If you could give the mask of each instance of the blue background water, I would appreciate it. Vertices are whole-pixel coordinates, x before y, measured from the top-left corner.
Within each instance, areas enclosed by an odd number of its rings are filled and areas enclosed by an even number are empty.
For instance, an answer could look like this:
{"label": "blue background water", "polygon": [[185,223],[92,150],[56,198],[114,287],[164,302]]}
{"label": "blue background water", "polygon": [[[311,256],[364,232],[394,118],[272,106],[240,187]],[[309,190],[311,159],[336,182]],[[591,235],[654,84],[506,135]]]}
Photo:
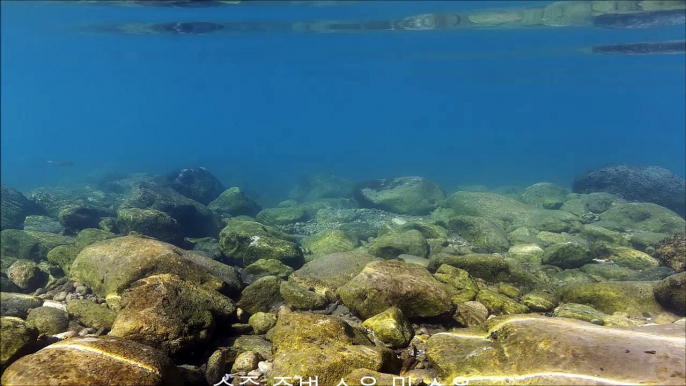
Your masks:
{"label": "blue background water", "polygon": [[[577,174],[610,162],[664,166],[682,177],[685,173],[685,55],[597,56],[580,53],[578,49],[596,45],[685,38],[683,25],[645,30],[605,30],[590,28],[544,28],[516,30],[382,32],[355,34],[246,33],[196,36],[116,35],[80,32],[80,26],[139,22],[194,21],[357,19],[388,19],[430,12],[463,11],[494,6],[512,7],[541,2],[424,2],[360,3],[337,7],[291,6],[285,4],[199,9],[142,8],[30,2],[2,2],[2,182],[20,189],[92,179],[108,171],[168,172],[178,167],[205,166],[227,186],[239,185],[269,195],[286,195],[285,187],[306,171],[324,171],[357,180],[389,176],[420,175],[433,179],[449,191],[459,184],[524,185],[546,180],[568,186]],[[76,162],[74,167],[55,167],[44,162],[53,159]]]}

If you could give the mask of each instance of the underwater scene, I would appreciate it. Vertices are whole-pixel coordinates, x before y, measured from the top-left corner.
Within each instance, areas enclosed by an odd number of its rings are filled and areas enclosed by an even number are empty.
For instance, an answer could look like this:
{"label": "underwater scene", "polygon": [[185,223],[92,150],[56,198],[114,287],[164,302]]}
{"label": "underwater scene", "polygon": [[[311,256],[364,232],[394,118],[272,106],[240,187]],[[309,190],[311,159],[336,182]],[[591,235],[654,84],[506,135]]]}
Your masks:
{"label": "underwater scene", "polygon": [[2,385],[243,386],[686,385],[686,1],[228,1],[224,0],[42,1],[1,1],[0,379]]}

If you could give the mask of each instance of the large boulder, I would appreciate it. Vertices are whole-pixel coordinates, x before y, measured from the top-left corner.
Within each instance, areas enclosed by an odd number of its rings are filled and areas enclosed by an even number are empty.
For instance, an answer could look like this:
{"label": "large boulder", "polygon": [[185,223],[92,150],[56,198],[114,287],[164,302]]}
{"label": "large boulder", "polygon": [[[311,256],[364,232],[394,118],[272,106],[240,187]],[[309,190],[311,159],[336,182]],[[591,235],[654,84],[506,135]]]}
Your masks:
{"label": "large boulder", "polygon": [[686,215],[686,181],[663,168],[655,166],[641,167],[620,164],[607,166],[587,172],[577,177],[573,183],[573,191],[579,193],[604,192],[615,194],[631,201],[650,202],[669,208],[683,217]]}
{"label": "large boulder", "polygon": [[659,242],[656,246],[654,256],[662,263],[678,272],[682,272],[686,270],[686,232],[679,232],[670,237]]}
{"label": "large boulder", "polygon": [[191,237],[198,237],[215,236],[218,229],[218,219],[214,216],[218,216],[202,204],[192,199],[188,198],[169,188],[150,183],[140,182],[133,185],[129,194],[119,208],[120,209],[138,208],[139,209],[154,209],[165,213],[178,222],[184,236]]}
{"label": "large boulder", "polygon": [[310,261],[332,253],[351,251],[357,247],[358,241],[356,238],[349,235],[343,231],[336,229],[332,229],[330,230],[325,230],[314,235],[306,237],[302,240],[301,245],[305,250],[306,255],[305,256],[306,260]]}
{"label": "large boulder", "polygon": [[22,318],[26,318],[29,310],[35,308],[39,307],[43,304],[43,300],[35,296],[17,293],[4,292],[0,292],[0,315],[5,316],[12,316]]}
{"label": "large boulder", "polygon": [[247,286],[242,292],[239,300],[236,306],[249,314],[253,315],[259,312],[269,312],[277,305],[283,301],[280,290],[281,280],[273,276],[266,276],[257,280],[253,283]]}
{"label": "large boulder", "polygon": [[644,313],[653,314],[658,313],[664,310],[662,306],[657,302],[653,293],[655,285],[653,282],[625,281],[623,282],[609,282],[568,284],[561,289],[561,298],[564,303],[575,303],[589,305],[602,312],[609,314],[617,312],[627,313],[631,317],[641,317]]}
{"label": "large boulder", "polygon": [[112,336],[102,336],[98,337],[75,337],[48,346],[32,355],[24,356],[10,366],[1,377],[2,385],[33,385],[52,384],[87,385],[104,384],[115,386],[139,385],[144,386],[173,386],[182,384],[175,365],[165,354],[146,345]]}
{"label": "large boulder", "polygon": [[119,194],[115,194],[99,190],[89,185],[75,185],[67,187],[66,186],[54,187],[42,187],[27,192],[27,197],[44,213],[52,217],[57,218],[60,210],[68,206],[75,205],[82,205],[97,210],[101,210],[105,212],[109,212],[109,208],[116,208],[121,202],[122,196]]}
{"label": "large boulder", "polygon": [[166,273],[176,274],[205,288],[215,290],[220,289],[225,285],[222,280],[212,274],[212,270],[196,264],[192,259],[196,259],[211,264],[221,264],[201,255],[186,251],[167,243],[145,237],[133,236],[126,236],[96,243],[87,247],[80,252],[72,264],[69,274],[71,279],[88,285],[96,295],[103,297],[110,294],[119,293],[126,289],[134,282],[147,276]]}
{"label": "large boulder", "polygon": [[312,201],[329,198],[348,198],[352,197],[353,183],[345,178],[333,175],[321,173],[311,173],[301,177],[298,183],[289,194],[289,197],[298,201]]}
{"label": "large boulder", "polygon": [[[28,323],[17,317],[3,316],[0,319],[0,373],[8,367],[13,362],[22,356],[30,353],[38,335],[38,330],[30,326]],[[2,385],[6,384],[3,379]]]}
{"label": "large boulder", "polygon": [[454,217],[449,220],[448,225],[450,229],[455,231],[472,245],[472,250],[479,253],[485,253],[504,252],[508,250],[509,244],[505,231],[501,225],[495,220],[471,216],[460,215]]}
{"label": "large boulder", "polygon": [[182,169],[172,172],[167,176],[167,180],[173,189],[182,195],[198,202],[204,205],[208,205],[213,200],[217,198],[225,189],[219,180],[206,169],[202,167],[190,168]]}
{"label": "large boulder", "polygon": [[566,211],[544,209],[531,206],[506,196],[487,192],[474,192],[458,191],[447,198],[438,210],[432,215],[437,218],[444,218],[448,219],[457,215],[464,215],[488,218],[503,222],[507,228],[528,227],[534,228],[540,231],[560,232],[567,231],[580,219],[576,216]]}
{"label": "large boulder", "polygon": [[250,216],[254,216],[262,210],[261,206],[251,198],[246,195],[239,187],[233,187],[223,192],[215,199],[208,204],[208,208],[216,212],[224,215],[237,216],[243,215]]}
{"label": "large boulder", "polygon": [[640,231],[671,234],[679,232],[683,232],[686,227],[686,221],[674,212],[664,207],[651,203],[628,203],[616,205],[606,211],[600,215],[601,220],[616,224],[627,230]]}
{"label": "large boulder", "polygon": [[128,234],[133,231],[148,236],[176,245],[180,246],[184,240],[181,228],[176,220],[167,214],[158,210],[150,209],[128,208],[130,209],[120,209],[117,213],[117,225],[120,231],[124,234]]}
{"label": "large boulder", "polygon": [[315,292],[325,296],[331,300],[335,299],[335,293],[337,289],[345,284],[361,272],[367,264],[378,259],[372,256],[363,253],[353,252],[343,252],[330,254],[307,263],[301,268],[291,274],[288,278],[289,282],[295,283],[305,288],[313,288]]}
{"label": "large boulder", "polygon": [[553,183],[542,182],[530,186],[524,190],[521,197],[522,201],[532,206],[548,209],[559,209],[563,204],[569,192],[565,189]]}
{"label": "large boulder", "polygon": [[334,386],[354,369],[365,368],[376,371],[397,372],[397,360],[391,350],[374,347],[361,329],[351,326],[341,319],[332,316],[290,312],[280,314],[272,335],[274,363],[268,382],[275,385],[278,381],[275,377],[287,377],[300,376],[304,380],[317,377],[319,385]]}
{"label": "large boulder", "polygon": [[225,255],[234,259],[246,266],[250,265],[260,259],[273,259],[278,260],[285,264],[298,269],[304,262],[304,258],[301,250],[295,243],[282,239],[283,236],[269,227],[259,223],[251,221],[231,220],[226,225],[220,233],[219,237],[220,249]]}
{"label": "large boulder", "polygon": [[[604,327],[581,321],[562,318],[549,318],[535,315],[517,316],[493,318],[485,324],[480,335],[475,331],[469,334],[456,333],[442,333],[433,335],[427,342],[426,355],[433,368],[438,372],[442,384],[494,384],[494,380],[499,384],[586,385],[591,384],[646,384],[677,385],[686,382],[683,364],[686,358],[683,342],[686,337],[683,322],[673,324],[626,328]],[[457,379],[461,383],[453,383]]]}
{"label": "large boulder", "polygon": [[67,312],[76,320],[77,320],[84,325],[96,329],[110,330],[117,315],[117,312],[97,303],[84,299],[73,299],[68,301],[66,308]]}
{"label": "large boulder", "polygon": [[172,355],[184,350],[189,350],[201,344],[208,342],[217,326],[228,323],[235,314],[236,308],[232,300],[214,291],[204,289],[175,275],[163,274],[147,277],[133,284],[131,289],[122,295],[122,309],[117,315],[109,335],[120,337],[139,342],[162,350]]}
{"label": "large boulder", "polygon": [[546,249],[542,261],[543,264],[553,265],[565,269],[569,269],[578,268],[593,261],[593,258],[587,248],[573,243],[567,243],[563,244],[556,244],[551,246]]}
{"label": "large boulder", "polygon": [[412,229],[402,232],[393,232],[385,234],[377,238],[369,247],[369,254],[385,259],[393,259],[403,254],[412,255],[426,258],[430,251],[429,245],[420,231]]}
{"label": "large boulder", "polygon": [[74,243],[74,239],[70,237],[46,232],[36,232],[11,229],[7,229],[0,232],[0,254],[4,256],[9,256],[36,261],[45,260],[49,251],[56,246],[70,244]]}
{"label": "large boulder", "polygon": [[23,224],[26,217],[30,214],[35,211],[33,204],[20,192],[4,184],[0,184],[0,230],[9,229],[23,229]]}
{"label": "large boulder", "polygon": [[58,213],[58,219],[61,225],[70,230],[80,230],[88,228],[98,228],[100,220],[104,217],[110,217],[114,215],[113,211],[86,204],[75,204],[62,207]]}
{"label": "large boulder", "polygon": [[52,335],[64,332],[69,328],[69,320],[68,313],[61,309],[54,307],[41,306],[40,307],[29,310],[26,321],[30,326],[36,328],[40,334]]}
{"label": "large boulder", "polygon": [[285,225],[308,220],[309,216],[303,207],[297,206],[289,206],[285,207],[271,208],[264,209],[255,216],[257,220],[263,223],[271,225]]}
{"label": "large boulder", "polygon": [[13,263],[7,270],[7,277],[19,288],[25,292],[31,292],[48,283],[48,274],[42,271],[35,262],[30,260],[20,259]]}
{"label": "large boulder", "polygon": [[512,259],[506,259],[500,256],[480,254],[472,254],[461,256],[442,256],[431,259],[428,267],[431,272],[436,271],[443,263],[467,271],[471,277],[482,279],[490,283],[496,283],[503,282],[531,288],[538,288],[544,285],[540,278],[524,269],[518,262]]}
{"label": "large boulder", "polygon": [[370,180],[359,184],[354,190],[354,196],[360,205],[364,207],[381,209],[396,213],[416,215],[426,215],[438,207],[445,198],[445,194],[439,185],[429,180],[421,177],[398,177],[400,178]]}
{"label": "large boulder", "polygon": [[391,307],[398,307],[407,318],[420,317],[437,317],[449,315],[453,312],[450,287],[438,281],[424,268],[418,265],[389,260],[368,263],[360,273],[343,286],[338,288],[337,292],[345,305],[363,318],[368,318],[382,312]]}
{"label": "large boulder", "polygon": [[666,308],[675,312],[682,316],[686,316],[686,272],[682,272],[666,278],[657,284],[654,289],[655,299]]}

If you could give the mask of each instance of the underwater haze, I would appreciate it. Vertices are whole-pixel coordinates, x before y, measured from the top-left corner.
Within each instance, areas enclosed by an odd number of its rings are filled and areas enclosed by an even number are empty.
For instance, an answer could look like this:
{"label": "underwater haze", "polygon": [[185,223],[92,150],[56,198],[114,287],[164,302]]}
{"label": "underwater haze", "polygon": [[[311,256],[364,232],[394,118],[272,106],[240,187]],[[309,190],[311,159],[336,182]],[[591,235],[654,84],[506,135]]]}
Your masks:
{"label": "underwater haze", "polygon": [[[603,29],[584,26],[507,29],[372,31],[353,33],[301,33],[283,30],[196,34],[123,34],[88,30],[94,26],[132,23],[353,20],[385,20],[435,12],[467,12],[492,8],[540,6],[540,2],[343,2],[276,2],[217,7],[152,7],[70,2],[2,1],[2,182],[18,189],[92,181],[107,173],[133,172],[166,173],[179,167],[204,166],[228,186],[244,186],[279,199],[303,172],[329,172],[355,181],[392,176],[418,175],[432,179],[450,192],[460,185],[526,185],[543,180],[569,187],[575,175],[609,163],[661,166],[680,176],[685,176],[685,57],[683,52],[671,55],[593,55],[586,52],[594,45],[685,39],[683,24],[645,29]],[[54,167],[47,159],[74,163],[73,167]]]}

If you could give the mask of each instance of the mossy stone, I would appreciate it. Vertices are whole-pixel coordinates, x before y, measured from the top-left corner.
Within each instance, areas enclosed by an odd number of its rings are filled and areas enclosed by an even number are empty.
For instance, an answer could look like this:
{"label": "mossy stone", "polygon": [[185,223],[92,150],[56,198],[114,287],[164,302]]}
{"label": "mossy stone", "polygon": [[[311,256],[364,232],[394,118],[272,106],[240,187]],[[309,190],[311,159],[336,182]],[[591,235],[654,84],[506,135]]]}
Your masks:
{"label": "mossy stone", "polygon": [[601,282],[599,283],[591,283],[571,284],[564,287],[561,290],[562,301],[566,303],[576,303],[589,305],[602,312],[609,314],[616,312],[625,312],[631,317],[641,316],[645,313],[657,313],[663,311],[663,308],[657,303],[653,294],[654,283],[648,282]]}
{"label": "mossy stone", "polygon": [[567,303],[560,306],[555,309],[553,315],[559,317],[575,319],[584,321],[599,325],[604,325],[604,321],[609,315],[599,311],[592,307],[586,305],[573,303]]}
{"label": "mossy stone", "polygon": [[454,217],[449,220],[449,228],[457,232],[473,245],[473,251],[481,253],[490,253],[507,251],[509,244],[506,233],[502,226],[495,221],[490,219],[471,216],[462,215]]}
{"label": "mossy stone", "polygon": [[280,287],[280,293],[286,304],[294,309],[303,310],[313,310],[323,308],[326,304],[326,299],[324,296],[312,291],[309,291],[295,284],[287,282],[281,282]]}
{"label": "mossy stone", "polygon": [[427,257],[429,253],[429,246],[423,235],[418,230],[411,230],[400,233],[390,233],[380,236],[369,246],[369,254],[385,259],[392,259],[397,257],[402,254],[407,254],[422,257]]}
{"label": "mossy stone", "polygon": [[254,283],[254,280],[264,276],[275,276],[281,279],[286,279],[294,270],[290,267],[277,260],[269,259],[260,259],[245,268],[242,273],[243,277],[250,277],[254,279],[249,281]]}
{"label": "mossy stone", "polygon": [[593,276],[600,277],[607,280],[625,280],[630,277],[637,272],[628,268],[613,264],[598,264],[594,263],[592,264],[586,264],[579,269],[583,272]]}
{"label": "mossy stone", "polygon": [[530,186],[524,190],[521,196],[522,201],[527,204],[536,207],[548,209],[559,209],[563,204],[569,192],[568,190],[553,183],[541,182]]}
{"label": "mossy stone", "polygon": [[62,234],[65,229],[63,225],[61,225],[57,219],[48,216],[36,215],[29,215],[24,219],[24,223],[23,230],[28,231],[45,232],[58,234]]}
{"label": "mossy stone", "polygon": [[52,335],[67,331],[69,327],[69,318],[68,313],[58,308],[43,306],[29,310],[26,322],[32,327],[36,328],[41,334]]}
{"label": "mossy stone", "polygon": [[284,225],[307,220],[308,218],[304,209],[300,207],[294,206],[293,207],[271,208],[264,209],[255,216],[257,220],[266,224],[273,225]]}
{"label": "mossy stone", "polygon": [[270,341],[266,340],[263,336],[253,335],[240,335],[233,340],[232,348],[242,351],[249,351],[258,352],[266,360],[273,360],[272,351],[272,345]]}
{"label": "mossy stone", "polygon": [[602,243],[597,243],[592,246],[591,251],[592,256],[598,259],[607,259],[620,266],[635,270],[643,270],[657,267],[660,265],[658,260],[643,252],[631,248]]}
{"label": "mossy stone", "polygon": [[181,245],[183,242],[183,233],[181,227],[175,219],[166,213],[159,210],[151,209],[130,208],[126,209],[121,209],[117,211],[117,226],[122,233],[127,234],[134,232],[176,245]]}
{"label": "mossy stone", "polygon": [[517,244],[510,247],[508,251],[508,257],[509,257],[521,263],[535,264],[540,265],[542,261],[544,254],[544,250],[537,244]]}
{"label": "mossy stone", "polygon": [[604,228],[599,226],[591,225],[582,225],[581,232],[581,236],[588,240],[591,243],[599,241],[606,242],[618,245],[622,245],[624,246],[628,245],[628,241],[621,233]]}
{"label": "mossy stone", "polygon": [[456,304],[473,300],[479,292],[479,286],[470,278],[468,271],[445,264],[442,264],[434,274],[434,276],[437,280],[450,286],[454,289],[454,294],[452,294],[452,301]]}
{"label": "mossy stone", "polygon": [[233,216],[245,215],[253,217],[261,211],[261,206],[251,198],[246,195],[239,187],[232,187],[221,193],[220,196],[209,203],[208,208],[218,213]]}
{"label": "mossy stone", "polygon": [[31,292],[48,283],[48,275],[42,271],[34,261],[23,259],[21,259],[14,262],[6,271],[8,278],[20,289],[25,292]]}
{"label": "mossy stone", "polygon": [[46,259],[48,252],[53,248],[59,245],[73,244],[74,239],[70,237],[58,235],[47,232],[42,232],[26,231],[11,229],[7,229],[0,232],[0,253],[4,256],[12,256],[17,258],[38,261]]}
{"label": "mossy stone", "polygon": [[403,314],[401,310],[395,307],[391,307],[385,311],[365,320],[362,324],[362,327],[372,331],[375,337],[385,344],[392,348],[399,348],[406,347],[409,343],[414,335],[414,331],[411,324]]}
{"label": "mossy stone", "polygon": [[476,301],[485,305],[491,314],[500,315],[505,315],[529,313],[530,311],[528,307],[513,300],[508,297],[487,289],[483,289],[477,294]]}
{"label": "mossy stone", "polygon": [[84,325],[97,329],[103,328],[107,330],[111,329],[117,314],[116,312],[103,305],[98,304],[86,299],[73,299],[67,302],[67,312]]}
{"label": "mossy stone", "polygon": [[30,326],[28,323],[17,317],[3,316],[0,319],[0,372],[4,371],[7,367],[22,356],[30,353],[32,347],[35,342],[38,335],[38,331]]}
{"label": "mossy stone", "polygon": [[15,189],[3,184],[0,184],[0,230],[9,229],[22,229],[25,217],[36,210],[30,200],[25,197],[22,193]]}
{"label": "mossy stone", "polygon": [[60,245],[50,250],[47,255],[47,260],[52,263],[56,264],[61,267],[63,272],[68,275],[71,269],[71,267],[78,254],[80,251],[80,249],[73,245]]}
{"label": "mossy stone", "polygon": [[514,260],[492,255],[475,254],[460,256],[443,256],[431,259],[429,265],[429,270],[432,271],[438,268],[442,264],[446,264],[467,271],[471,277],[482,279],[490,283],[504,282],[532,288],[537,288],[545,285],[540,278],[527,271],[519,264]]}
{"label": "mossy stone", "polygon": [[39,307],[43,304],[43,300],[34,296],[17,293],[0,292],[0,316],[12,316],[25,319],[30,309]]}
{"label": "mossy stone", "polygon": [[275,306],[283,301],[280,291],[281,280],[273,276],[266,276],[261,278],[249,285],[242,291],[240,299],[237,303],[237,307],[245,311],[250,315],[256,314],[258,312],[269,312]]}
{"label": "mossy stone", "polygon": [[110,334],[149,345],[172,355],[201,346],[210,340],[217,326],[230,322],[236,313],[236,306],[232,300],[212,290],[206,290],[189,281],[184,281],[178,275],[163,274],[146,277],[137,282],[122,295],[122,309],[116,316]]}
{"label": "mossy stone", "polygon": [[219,235],[220,248],[224,255],[234,258],[246,266],[250,265],[260,259],[271,259],[278,260],[285,264],[294,268],[299,268],[305,262],[301,249],[295,244],[280,238],[278,234],[262,224],[250,221],[237,221],[233,220],[228,222]]}
{"label": "mossy stone", "polygon": [[529,293],[522,296],[521,300],[524,305],[528,307],[531,311],[536,312],[548,312],[553,310],[557,306],[558,302],[556,296],[548,292],[540,291],[534,291]]}
{"label": "mossy stone", "polygon": [[572,243],[567,243],[563,244],[557,244],[546,248],[542,263],[557,266],[564,269],[568,269],[577,268],[592,262],[593,258],[588,249],[580,245]]}
{"label": "mossy stone", "polygon": [[664,233],[671,234],[679,232],[683,232],[686,227],[686,220],[674,212],[668,209],[653,203],[627,203],[614,206],[601,214],[601,219],[605,221],[613,222],[622,226],[626,229],[659,233]]}
{"label": "mossy stone", "polygon": [[514,299],[521,297],[522,293],[520,289],[510,284],[504,283],[499,283],[498,282],[497,287],[498,292],[504,295]]}
{"label": "mossy stone", "polygon": [[666,308],[673,311],[682,316],[686,316],[686,272],[682,272],[666,278],[657,284],[654,289],[655,299]]}
{"label": "mossy stone", "polygon": [[326,230],[311,236],[305,237],[300,244],[309,252],[304,256],[307,262],[331,253],[351,251],[357,247],[358,241],[356,238],[352,237],[343,231],[333,229],[335,230]]}
{"label": "mossy stone", "polygon": [[277,319],[276,315],[272,313],[258,312],[249,318],[249,323],[253,329],[256,334],[264,334],[273,327],[275,326]]}
{"label": "mossy stone", "polygon": [[475,301],[470,301],[457,304],[457,308],[453,318],[458,324],[464,327],[473,327],[481,325],[486,321],[489,315],[489,312],[486,306],[479,302]]}
{"label": "mossy stone", "polygon": [[80,231],[76,236],[74,246],[81,249],[96,242],[114,238],[116,235],[111,232],[106,231],[99,229],[91,228],[87,228]]}

